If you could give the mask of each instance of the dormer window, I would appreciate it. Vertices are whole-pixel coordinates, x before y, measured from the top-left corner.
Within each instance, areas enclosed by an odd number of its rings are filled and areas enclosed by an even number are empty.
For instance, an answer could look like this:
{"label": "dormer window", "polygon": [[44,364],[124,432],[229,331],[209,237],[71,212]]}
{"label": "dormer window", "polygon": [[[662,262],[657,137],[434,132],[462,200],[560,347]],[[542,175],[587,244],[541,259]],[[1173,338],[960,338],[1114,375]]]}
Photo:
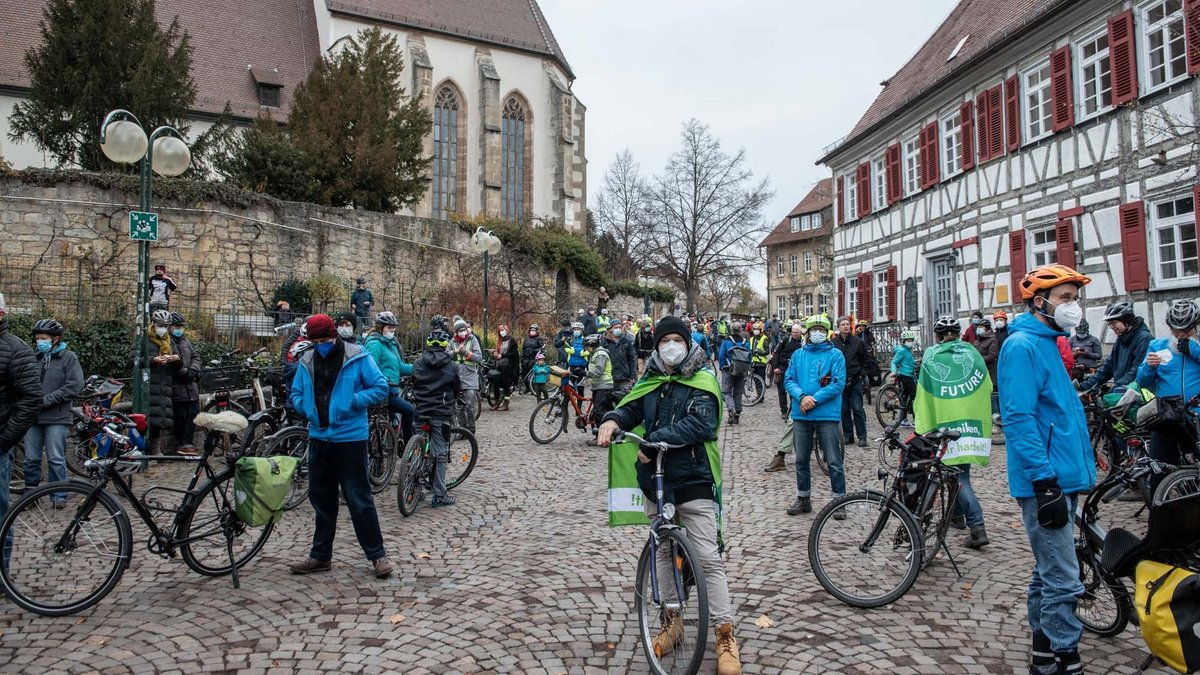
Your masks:
{"label": "dormer window", "polygon": [[277,69],[260,68],[251,66],[249,70],[254,80],[259,105],[263,107],[280,108],[282,99],[281,92],[284,83]]}
{"label": "dormer window", "polygon": [[263,107],[279,108],[281,99],[281,88],[283,87],[260,83],[257,85],[259,105]]}
{"label": "dormer window", "polygon": [[947,57],[947,61],[953,60],[961,51],[970,37],[970,33],[962,37]]}

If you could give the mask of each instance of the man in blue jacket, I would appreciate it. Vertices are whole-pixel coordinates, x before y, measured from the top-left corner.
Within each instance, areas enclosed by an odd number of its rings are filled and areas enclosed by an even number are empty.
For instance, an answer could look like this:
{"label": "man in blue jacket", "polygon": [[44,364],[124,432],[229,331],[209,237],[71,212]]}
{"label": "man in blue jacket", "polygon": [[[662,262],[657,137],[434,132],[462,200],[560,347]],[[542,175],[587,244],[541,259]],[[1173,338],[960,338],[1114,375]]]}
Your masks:
{"label": "man in blue jacket", "polygon": [[1044,265],[1030,271],[1017,286],[1029,311],[1016,317],[1000,352],[998,367],[1001,412],[1007,439],[1007,468],[1010,494],[1017,500],[1035,561],[1027,595],[1028,619],[1032,633],[1032,657],[1030,674],[1082,673],[1078,647],[1083,626],[1073,613],[1084,588],[1081,582],[1071,522],[1077,496],[1093,487],[1096,474],[1083,408],[1062,365],[1056,341],[1084,319],[1079,301],[1080,290],[1091,279],[1063,265]]}
{"label": "man in blue jacket", "polygon": [[1111,380],[1114,386],[1125,386],[1135,379],[1137,370],[1147,353],[1152,336],[1143,319],[1135,315],[1132,303],[1128,301],[1119,301],[1109,305],[1105,310],[1104,320],[1117,336],[1109,356],[1093,374],[1079,383],[1078,389],[1087,390]]}
{"label": "man in blue jacket", "polygon": [[[1137,371],[1136,386],[1152,390],[1158,398],[1177,398],[1186,403],[1200,392],[1200,341],[1197,337],[1197,326],[1200,322],[1200,308],[1190,299],[1178,299],[1173,301],[1165,318],[1171,337],[1155,339],[1151,342],[1145,360]],[[1192,425],[1186,423],[1173,428],[1159,428],[1151,432],[1149,453],[1155,459],[1172,464],[1179,465],[1184,454],[1194,451],[1196,441]],[[1154,485],[1165,476],[1155,476]]]}
{"label": "man in blue jacket", "polygon": [[290,390],[290,402],[309,422],[309,498],[315,512],[316,524],[310,555],[306,560],[290,567],[292,574],[306,574],[330,570],[338,510],[338,487],[345,497],[357,538],[379,579],[389,576],[394,571],[387,556],[367,475],[368,407],[387,401],[389,390],[386,378],[363,348],[339,339],[330,316],[319,314],[310,318],[306,325],[308,337],[314,347],[302,355]]}
{"label": "man in blue jacket", "polygon": [[831,324],[827,317],[815,315],[808,318],[805,323],[808,333],[808,343],[793,353],[784,376],[785,388],[792,401],[791,414],[793,422],[793,448],[795,455],[797,483],[797,499],[787,510],[788,516],[811,512],[811,476],[810,461],[814,434],[830,469],[831,490],[835,498],[845,493],[846,487],[841,453],[840,430],[843,391],[846,385],[846,363],[842,352],[828,341]]}

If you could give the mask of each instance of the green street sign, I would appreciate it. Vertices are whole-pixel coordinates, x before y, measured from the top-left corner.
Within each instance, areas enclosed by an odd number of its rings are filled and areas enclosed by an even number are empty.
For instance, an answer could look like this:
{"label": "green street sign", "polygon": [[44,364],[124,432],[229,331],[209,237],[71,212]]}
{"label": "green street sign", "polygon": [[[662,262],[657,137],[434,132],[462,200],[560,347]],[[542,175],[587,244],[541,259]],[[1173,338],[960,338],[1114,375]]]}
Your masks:
{"label": "green street sign", "polygon": [[130,212],[129,217],[129,233],[131,239],[141,241],[158,241],[158,214],[147,212]]}

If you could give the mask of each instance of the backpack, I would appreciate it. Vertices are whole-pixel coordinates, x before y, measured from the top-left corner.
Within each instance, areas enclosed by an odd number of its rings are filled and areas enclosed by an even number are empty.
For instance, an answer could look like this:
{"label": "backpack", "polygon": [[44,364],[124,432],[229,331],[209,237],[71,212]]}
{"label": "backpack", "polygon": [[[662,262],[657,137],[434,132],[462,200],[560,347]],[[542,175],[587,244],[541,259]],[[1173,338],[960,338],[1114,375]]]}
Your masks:
{"label": "backpack", "polygon": [[1141,635],[1152,654],[1180,673],[1191,673],[1200,670],[1200,637],[1196,632],[1200,627],[1200,573],[1150,560],[1143,560],[1137,564],[1135,576],[1135,610],[1139,614]]}
{"label": "backpack", "polygon": [[748,374],[751,369],[751,353],[745,344],[732,343],[727,355],[729,361],[730,373],[735,376]]}
{"label": "backpack", "polygon": [[289,456],[269,457],[241,457],[236,464],[233,491],[236,516],[249,526],[260,527],[277,522],[282,516],[294,473],[299,460]]}

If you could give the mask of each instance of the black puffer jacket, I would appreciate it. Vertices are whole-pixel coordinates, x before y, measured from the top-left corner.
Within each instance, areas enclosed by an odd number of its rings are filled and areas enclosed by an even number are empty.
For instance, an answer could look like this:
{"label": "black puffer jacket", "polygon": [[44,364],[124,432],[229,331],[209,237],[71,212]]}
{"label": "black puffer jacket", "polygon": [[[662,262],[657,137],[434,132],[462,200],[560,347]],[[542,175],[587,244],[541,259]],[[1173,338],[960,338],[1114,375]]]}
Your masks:
{"label": "black puffer jacket", "polygon": [[181,360],[170,364],[172,376],[172,393],[171,397],[173,401],[194,401],[199,400],[198,380],[201,367],[201,360],[194,346],[186,336],[179,338],[172,337],[172,344],[174,352],[180,356]]}
{"label": "black puffer jacket", "polygon": [[450,354],[444,348],[428,347],[422,352],[413,365],[412,380],[412,401],[414,405],[416,417],[422,419],[439,419],[452,417],[455,409],[456,400],[462,389],[458,368]]}
{"label": "black puffer jacket", "polygon": [[[631,430],[639,424],[645,424],[646,440],[686,446],[670,450],[664,462],[666,497],[668,501],[679,504],[696,499],[712,499],[714,480],[704,443],[717,438],[719,426],[718,401],[714,395],[696,388],[676,383],[664,383],[659,389],[607,414],[603,420],[615,420],[623,430]],[[677,371],[682,377],[688,377],[700,370],[709,368],[709,362],[703,351],[693,343],[691,350]],[[654,498],[654,462],[636,465],[639,484],[648,500]],[[654,351],[646,368],[646,377],[666,375],[665,369]]]}
{"label": "black puffer jacket", "polygon": [[793,354],[804,346],[803,339],[793,339],[789,335],[778,344],[770,359],[771,367],[786,372]]}
{"label": "black puffer jacket", "polygon": [[637,379],[637,359],[633,341],[625,336],[612,340],[605,337],[602,341],[602,345],[609,354],[612,368],[612,378],[614,382],[629,382]]}
{"label": "black puffer jacket", "polygon": [[168,429],[173,426],[173,409],[172,402],[174,373],[173,364],[157,365],[152,360],[160,354],[158,347],[144,335],[139,340],[135,340],[129,352],[128,361],[130,368],[133,368],[141,341],[146,341],[148,345],[148,365],[150,374],[149,397],[149,409],[148,422],[150,427]]}
{"label": "black puffer jacket", "polygon": [[21,440],[30,426],[34,424],[42,407],[43,399],[40,367],[30,347],[22,341],[9,333],[7,318],[0,318],[0,452],[7,452]]}

